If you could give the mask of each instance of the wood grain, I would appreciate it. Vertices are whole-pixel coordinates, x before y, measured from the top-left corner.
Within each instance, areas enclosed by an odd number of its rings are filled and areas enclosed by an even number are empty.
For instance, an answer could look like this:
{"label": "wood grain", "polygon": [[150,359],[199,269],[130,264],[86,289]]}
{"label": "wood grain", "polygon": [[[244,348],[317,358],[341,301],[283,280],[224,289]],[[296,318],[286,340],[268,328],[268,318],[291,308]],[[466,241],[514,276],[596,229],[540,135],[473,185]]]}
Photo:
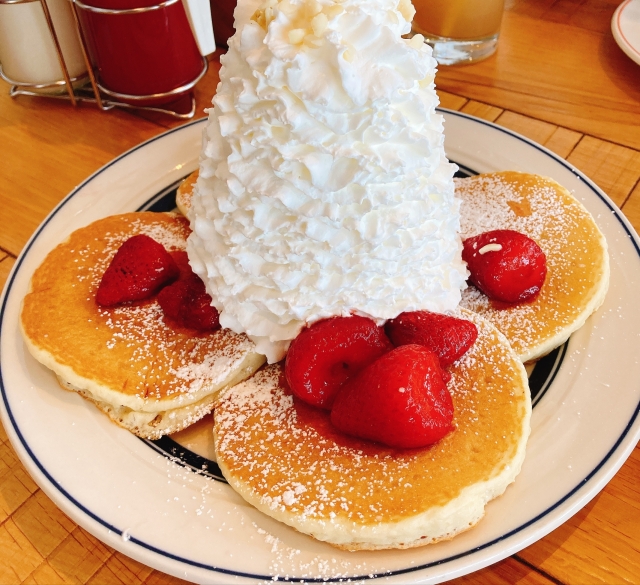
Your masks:
{"label": "wood grain", "polygon": [[623,209],[624,213],[627,218],[635,228],[636,230],[640,230],[640,181],[638,181],[630,194],[627,198],[623,205]]}
{"label": "wood grain", "polygon": [[640,450],[637,446],[628,461],[602,492],[572,518],[548,536],[519,553],[520,557],[563,583],[588,583],[593,584],[640,583],[640,552],[637,547],[640,539]]}
{"label": "wood grain", "polygon": [[489,567],[465,576],[450,581],[451,585],[474,585],[480,583],[485,583],[493,585],[557,585],[556,581],[552,580],[542,572],[524,562],[516,556],[514,556],[494,564]]}
{"label": "wood grain", "polygon": [[622,206],[640,178],[640,155],[638,151],[594,138],[586,135],[566,159],[581,170],[607,193],[618,206]]}
{"label": "wood grain", "polygon": [[5,253],[0,260],[0,291],[4,289],[5,284],[13,267],[15,263],[15,258]]}
{"label": "wood grain", "polygon": [[473,100],[469,100],[464,106],[461,111],[470,115],[484,119],[488,121],[495,122],[497,118],[505,111],[500,108]]}
{"label": "wood grain", "polygon": [[616,44],[610,32],[611,19],[619,0],[513,0],[508,2],[497,52],[490,58],[471,65],[440,67],[437,84],[442,90],[470,98],[612,142],[640,149],[640,77],[636,64],[627,57]]}
{"label": "wood grain", "polygon": [[[55,205],[74,188],[94,172],[117,156],[166,129],[185,123],[160,113],[118,109],[102,112],[93,105],[84,103],[74,109],[68,101],[22,96],[12,100],[5,91],[0,91],[0,143],[3,157],[0,190],[4,195],[3,204],[0,208],[0,248],[16,257],[33,232]],[[207,75],[197,87],[197,117],[203,117],[217,86],[219,62],[213,61],[210,66]],[[55,189],[50,181],[55,176]],[[0,87],[4,90],[7,86],[1,82]]]}
{"label": "wood grain", "polygon": [[[85,104],[74,110],[68,102],[38,98],[22,97],[12,100],[3,90],[0,94],[0,143],[2,147],[3,171],[0,175],[0,190],[3,194],[3,204],[0,208],[0,248],[16,256],[41,221],[64,196],[91,174],[116,156],[158,133],[159,127],[121,110],[102,112]],[[123,130],[114,132],[115,127]]]}

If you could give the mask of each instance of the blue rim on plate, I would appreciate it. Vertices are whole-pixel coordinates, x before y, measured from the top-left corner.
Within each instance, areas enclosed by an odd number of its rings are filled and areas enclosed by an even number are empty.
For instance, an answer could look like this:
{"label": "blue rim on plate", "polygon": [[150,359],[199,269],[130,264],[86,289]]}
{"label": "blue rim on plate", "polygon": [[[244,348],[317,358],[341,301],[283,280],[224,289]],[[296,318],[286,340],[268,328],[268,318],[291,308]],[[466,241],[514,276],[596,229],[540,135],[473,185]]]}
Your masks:
{"label": "blue rim on plate", "polygon": [[[622,443],[640,435],[638,420],[640,409],[639,400],[617,439],[589,473],[575,481],[575,485],[553,504],[516,528],[475,548],[431,562],[385,571],[349,576],[350,580],[366,580],[414,573],[476,554],[518,534],[547,516],[574,496],[608,465],[612,476],[627,458],[617,453]],[[201,562],[178,555],[126,534],[126,531],[88,509],[56,481],[32,450],[12,412],[3,373],[4,366],[0,366],[0,394],[4,420],[9,422],[12,432],[32,464],[36,467],[49,484],[49,488],[56,491],[82,513],[110,531],[155,554],[170,560],[216,573],[263,580],[272,580],[273,575],[239,571]],[[205,120],[197,120],[164,133],[128,151],[93,174],[66,197],[41,224],[27,244],[17,261],[7,281],[0,307],[0,338],[13,334],[4,331],[8,299],[13,291],[15,280],[32,247],[48,223],[64,210],[65,206],[90,183],[119,161],[158,140],[162,140],[193,125],[203,124]],[[619,210],[592,182],[567,162],[536,143],[497,125],[454,111],[444,111],[447,116],[470,120],[475,124],[483,125],[519,141],[551,158],[579,179],[609,210],[619,223],[618,227],[633,244],[636,256],[640,257],[640,247],[635,233]],[[552,387],[554,379],[562,367],[562,361],[567,351],[565,344],[547,362],[548,368],[536,383],[539,387],[540,394],[536,401]],[[173,182],[146,202],[142,207],[157,210],[166,208],[170,203],[178,182]],[[346,577],[303,577],[289,576],[286,580],[292,582],[342,582]],[[177,454],[182,463],[200,472],[203,461],[189,459],[190,455]],[[152,447],[166,454],[167,448],[157,443]],[[173,446],[169,446],[169,456],[176,457]],[[551,530],[554,526],[539,535],[537,539]],[[465,172],[475,172],[471,168],[466,168]],[[596,494],[591,492],[589,499]]]}

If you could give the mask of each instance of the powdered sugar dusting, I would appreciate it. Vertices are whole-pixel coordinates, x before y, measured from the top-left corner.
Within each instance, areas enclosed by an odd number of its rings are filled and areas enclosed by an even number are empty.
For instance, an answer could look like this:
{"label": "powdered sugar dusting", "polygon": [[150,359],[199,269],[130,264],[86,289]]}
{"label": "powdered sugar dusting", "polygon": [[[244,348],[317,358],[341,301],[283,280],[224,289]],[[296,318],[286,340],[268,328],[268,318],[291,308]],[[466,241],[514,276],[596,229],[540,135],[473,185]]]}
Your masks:
{"label": "powdered sugar dusting", "polygon": [[281,382],[281,365],[268,366],[249,380],[230,390],[215,410],[216,450],[219,464],[232,485],[251,503],[278,519],[291,522],[300,530],[306,520],[320,521],[323,525],[341,527],[348,531],[357,526],[375,527],[419,514],[435,506],[442,506],[461,493],[464,487],[492,476],[505,467],[528,435],[528,389],[520,362],[497,332],[484,321],[473,315],[482,324],[479,339],[469,353],[453,367],[450,385],[455,407],[454,431],[437,444],[425,449],[398,450],[343,435],[332,427],[327,412],[307,406],[294,399]]}
{"label": "powdered sugar dusting", "polygon": [[541,350],[554,348],[545,346],[549,340],[556,340],[556,345],[565,340],[558,338],[580,318],[586,306],[596,294],[600,294],[606,260],[606,245],[593,219],[580,203],[554,181],[540,177],[511,172],[482,175],[465,179],[456,179],[456,193],[461,199],[461,227],[463,239],[491,230],[510,229],[523,233],[535,240],[545,254],[548,272],[541,293],[533,302],[505,307],[494,304],[483,294],[471,286],[463,292],[462,306],[482,314],[507,336],[515,351],[525,360],[538,356]]}
{"label": "powdered sugar dusting", "polygon": [[[255,350],[247,337],[223,329],[209,334],[166,324],[163,312],[155,298],[108,308],[97,305],[95,295],[105,270],[122,243],[131,236],[144,232],[169,250],[184,250],[189,232],[188,222],[179,215],[147,212],[126,214],[102,219],[73,233],[68,241],[58,246],[51,254],[41,271],[47,278],[39,285],[39,273],[34,276],[34,288],[42,287],[42,292],[34,291],[34,302],[44,314],[51,314],[56,324],[56,335],[51,335],[51,323],[43,323],[42,328],[45,335],[33,332],[44,349],[69,364],[79,377],[96,382],[91,392],[96,400],[145,411],[152,412],[194,404],[223,385],[228,378],[242,368],[245,358]],[[75,309],[62,313],[56,308],[62,301]],[[55,273],[60,269],[69,276],[60,280]],[[87,359],[87,347],[94,348],[91,359]]]}
{"label": "powdered sugar dusting", "polygon": [[[504,179],[501,174],[492,174],[464,179],[455,179],[456,193],[462,200],[461,234],[464,239],[488,231],[502,229],[510,229],[524,233],[536,241],[552,237],[559,242],[566,242],[567,234],[563,229],[571,226],[570,214],[566,213],[564,202],[557,197],[555,188],[546,183],[535,184],[529,188]],[[550,217],[554,217],[559,220],[550,225]]]}

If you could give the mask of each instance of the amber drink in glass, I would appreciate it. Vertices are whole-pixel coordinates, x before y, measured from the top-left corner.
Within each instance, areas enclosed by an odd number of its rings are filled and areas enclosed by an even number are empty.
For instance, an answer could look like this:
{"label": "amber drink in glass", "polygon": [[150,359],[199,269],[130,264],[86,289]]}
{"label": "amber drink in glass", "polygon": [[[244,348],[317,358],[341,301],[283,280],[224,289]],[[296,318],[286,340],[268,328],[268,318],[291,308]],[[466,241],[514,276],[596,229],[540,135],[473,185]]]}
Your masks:
{"label": "amber drink in glass", "polygon": [[413,20],[412,29],[415,34],[422,34],[433,49],[434,56],[440,64],[447,65],[473,62],[487,57],[494,53],[498,40],[504,8],[504,0],[413,0],[416,13]]}

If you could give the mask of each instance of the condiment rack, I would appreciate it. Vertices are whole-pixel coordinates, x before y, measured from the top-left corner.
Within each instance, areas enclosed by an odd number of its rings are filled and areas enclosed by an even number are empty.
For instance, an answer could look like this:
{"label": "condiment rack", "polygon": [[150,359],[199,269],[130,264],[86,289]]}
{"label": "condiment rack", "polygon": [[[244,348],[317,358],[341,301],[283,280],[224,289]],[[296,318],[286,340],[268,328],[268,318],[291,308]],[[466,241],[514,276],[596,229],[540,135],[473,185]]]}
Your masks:
{"label": "condiment rack", "polygon": [[[80,102],[88,102],[96,104],[103,111],[118,107],[155,111],[167,114],[180,119],[188,119],[194,116],[196,107],[195,98],[191,90],[206,73],[208,66],[207,58],[202,56],[202,68],[196,77],[187,83],[168,91],[143,95],[134,95],[112,91],[100,84],[95,67],[91,60],[87,42],[80,21],[78,9],[93,13],[114,15],[139,14],[164,9],[182,0],[167,0],[145,7],[122,9],[100,8],[88,5],[78,0],[69,0],[74,23],[86,69],[85,73],[73,78],[70,74],[53,21],[47,0],[0,0],[0,6],[37,3],[41,6],[62,73],[63,79],[47,83],[33,83],[17,81],[7,76],[0,63],[0,77],[10,84],[10,97],[24,95],[69,100],[74,107]],[[176,100],[190,93],[191,107],[185,112],[170,108],[174,104],[147,105],[159,100],[163,102],[170,101],[172,96],[176,95]]]}

